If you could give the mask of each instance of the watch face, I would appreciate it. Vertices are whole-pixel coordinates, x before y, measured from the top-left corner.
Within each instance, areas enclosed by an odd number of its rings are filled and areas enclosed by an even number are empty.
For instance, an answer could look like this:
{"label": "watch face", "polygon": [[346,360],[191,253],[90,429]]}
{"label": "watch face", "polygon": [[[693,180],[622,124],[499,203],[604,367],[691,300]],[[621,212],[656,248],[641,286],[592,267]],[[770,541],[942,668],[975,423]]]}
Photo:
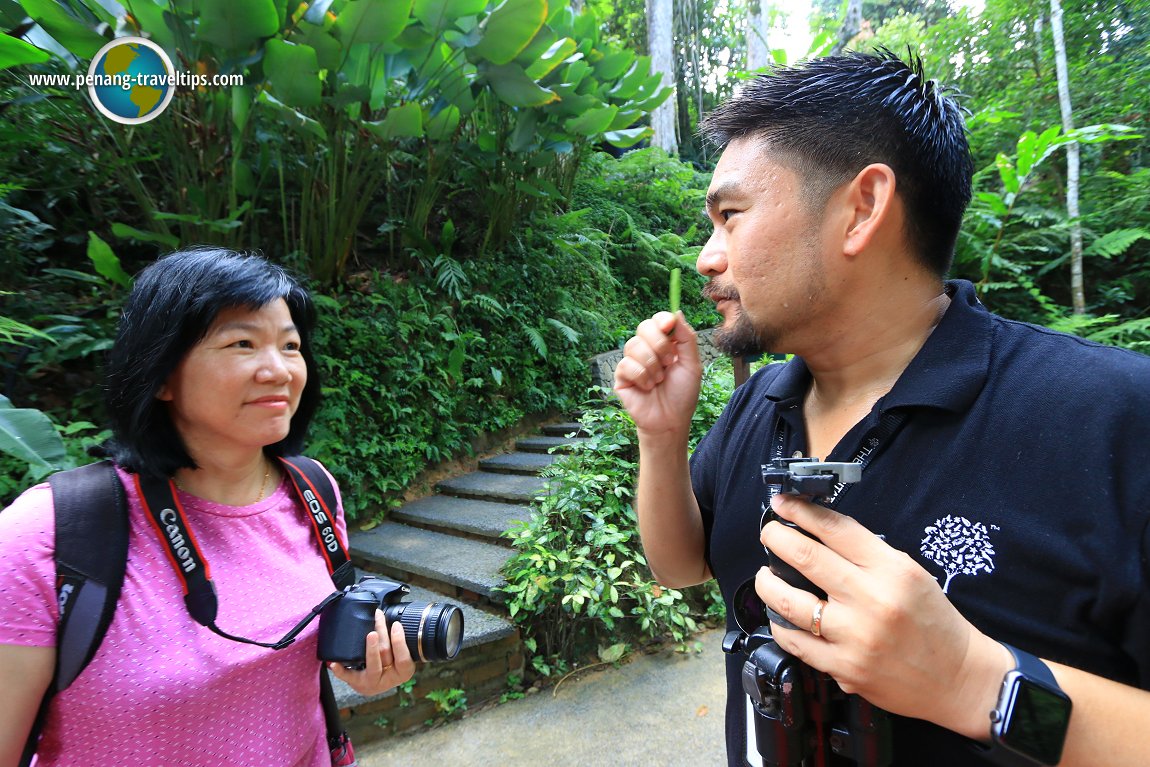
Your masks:
{"label": "watch face", "polygon": [[1005,717],[1006,725],[1000,733],[1001,741],[1011,748],[1047,765],[1056,765],[1060,759],[1071,711],[1071,702],[1066,695],[1021,676],[1014,678],[1013,690]]}

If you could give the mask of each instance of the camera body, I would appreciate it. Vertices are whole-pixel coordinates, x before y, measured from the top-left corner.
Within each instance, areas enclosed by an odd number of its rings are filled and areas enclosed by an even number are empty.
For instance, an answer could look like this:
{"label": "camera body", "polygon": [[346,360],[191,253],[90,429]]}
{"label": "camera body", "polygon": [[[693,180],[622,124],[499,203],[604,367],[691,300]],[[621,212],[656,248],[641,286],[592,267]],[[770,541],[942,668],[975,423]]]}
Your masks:
{"label": "camera body", "polygon": [[858,482],[861,478],[862,464],[851,462],[826,462],[810,457],[776,459],[761,465],[761,474],[763,482],[768,485],[779,485],[782,493],[815,497],[832,495],[836,486]]}
{"label": "camera body", "polygon": [[407,585],[372,576],[363,576],[359,582],[346,588],[340,598],[328,604],[320,615],[317,655],[321,661],[339,663],[352,670],[366,667],[365,644],[367,634],[375,628],[375,614],[377,609],[383,612],[389,630],[392,623],[399,621],[404,629],[406,642],[413,658],[422,662],[452,660],[458,653],[463,639],[463,613],[454,605],[403,600],[411,591]]}

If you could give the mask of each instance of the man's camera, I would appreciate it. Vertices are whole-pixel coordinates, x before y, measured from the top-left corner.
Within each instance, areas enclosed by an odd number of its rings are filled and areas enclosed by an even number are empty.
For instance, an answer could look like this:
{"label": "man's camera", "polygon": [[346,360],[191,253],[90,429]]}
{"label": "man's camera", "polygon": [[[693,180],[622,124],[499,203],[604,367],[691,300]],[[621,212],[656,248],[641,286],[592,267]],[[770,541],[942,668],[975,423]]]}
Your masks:
{"label": "man's camera", "polygon": [[365,642],[367,634],[375,628],[375,612],[382,609],[388,628],[397,620],[403,625],[406,642],[413,658],[423,662],[451,660],[458,654],[463,636],[463,613],[455,605],[401,600],[411,592],[409,586],[372,576],[363,576],[358,584],[346,588],[341,598],[330,603],[320,615],[317,653],[320,660],[341,663],[347,668],[360,669],[366,667]]}
{"label": "man's camera", "polygon": [[[844,486],[861,480],[862,465],[858,463],[827,462],[811,457],[778,458],[761,465],[761,478],[765,485],[778,487],[777,492],[814,498],[835,495]],[[746,581],[736,590],[732,603],[733,616],[737,624],[748,637],[762,627],[769,634],[768,621],[773,621],[782,627],[795,628],[785,618],[766,607],[758,598],[753,577]],[[767,551],[768,568],[789,585],[806,590],[821,598],[826,594],[789,564]],[[777,517],[769,507],[764,505],[760,529],[773,519],[810,535],[793,524]]]}

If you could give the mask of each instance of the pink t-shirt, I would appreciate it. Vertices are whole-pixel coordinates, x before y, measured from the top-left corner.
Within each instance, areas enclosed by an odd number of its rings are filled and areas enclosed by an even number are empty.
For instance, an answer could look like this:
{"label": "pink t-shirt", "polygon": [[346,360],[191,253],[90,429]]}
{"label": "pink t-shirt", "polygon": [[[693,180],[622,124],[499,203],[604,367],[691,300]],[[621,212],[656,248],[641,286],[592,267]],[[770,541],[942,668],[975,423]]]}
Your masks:
{"label": "pink t-shirt", "polygon": [[[130,533],[126,575],[116,613],[104,640],[87,669],[53,701],[38,752],[38,767],[95,767],[102,764],[146,767],[245,765],[296,767],[328,767],[330,763],[319,696],[319,663],[316,656],[317,619],[288,648],[279,651],[230,641],[195,623],[186,610],[181,585],[153,528],[148,524],[129,475],[121,472],[129,503]],[[334,589],[310,523],[286,479],[267,499],[245,507],[228,507],[181,493],[179,497],[210,570],[220,603],[216,625],[229,634],[275,643]],[[45,483],[28,490],[0,515],[0,643],[27,646],[54,646],[57,617],[53,554],[54,524],[50,489]],[[347,542],[341,507],[337,520],[338,535]]]}

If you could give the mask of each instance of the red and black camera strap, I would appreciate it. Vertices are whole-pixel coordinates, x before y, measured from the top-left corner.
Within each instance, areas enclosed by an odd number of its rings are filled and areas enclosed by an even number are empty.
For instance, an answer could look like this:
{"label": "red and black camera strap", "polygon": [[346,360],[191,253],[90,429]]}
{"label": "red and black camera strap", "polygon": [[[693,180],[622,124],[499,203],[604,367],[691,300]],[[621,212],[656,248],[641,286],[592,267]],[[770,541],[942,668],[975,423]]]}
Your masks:
{"label": "red and black camera strap", "polygon": [[292,644],[297,636],[329,604],[343,595],[343,588],[354,583],[355,573],[346,549],[335,530],[333,500],[325,499],[321,487],[330,487],[330,482],[323,478],[309,476],[310,471],[323,471],[313,462],[304,465],[302,457],[294,459],[279,458],[308,514],[312,529],[337,590],[318,605],[282,638],[276,642],[268,643],[236,636],[221,630],[216,624],[219,605],[209,565],[200,548],[188,522],[187,514],[178,498],[174,480],[153,476],[133,475],[146,516],[164,547],[165,553],[183,586],[185,603],[192,618],[218,635],[230,640],[280,650]]}

